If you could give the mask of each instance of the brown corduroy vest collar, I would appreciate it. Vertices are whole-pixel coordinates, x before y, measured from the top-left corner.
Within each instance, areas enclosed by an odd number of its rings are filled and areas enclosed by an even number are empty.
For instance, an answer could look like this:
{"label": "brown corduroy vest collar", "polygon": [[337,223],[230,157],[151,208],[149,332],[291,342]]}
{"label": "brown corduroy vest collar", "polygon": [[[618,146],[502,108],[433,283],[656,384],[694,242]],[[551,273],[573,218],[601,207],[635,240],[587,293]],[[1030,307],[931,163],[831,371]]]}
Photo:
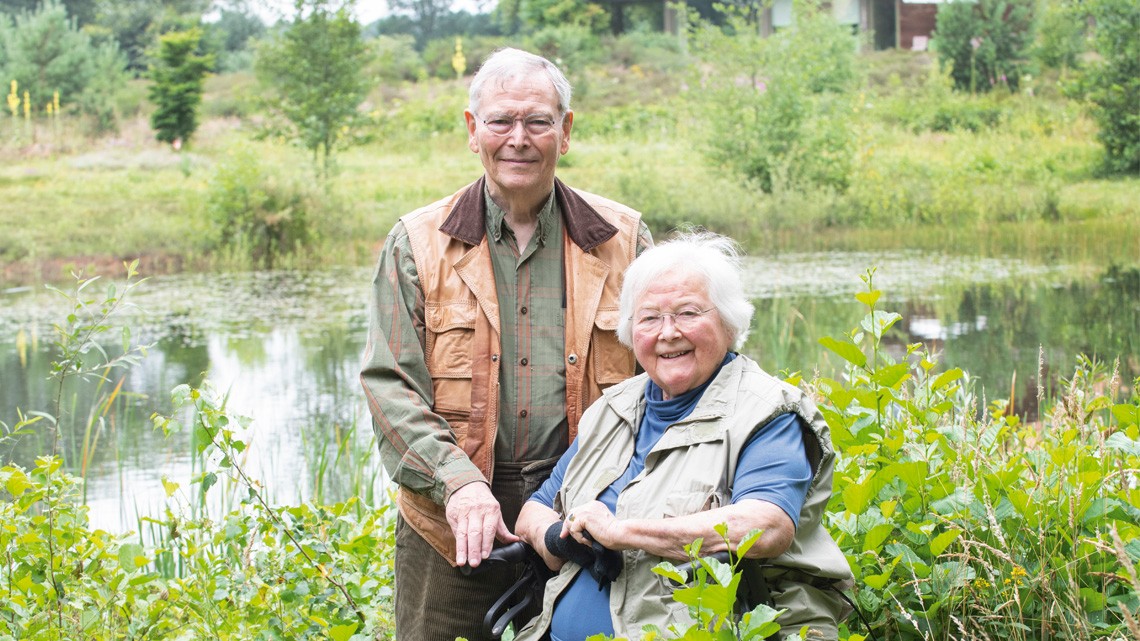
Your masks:
{"label": "brown corduroy vest collar", "polygon": [[[573,242],[584,251],[589,251],[613,237],[619,230],[607,221],[582,198],[556,178],[554,187],[555,195],[568,234]],[[469,187],[456,201],[451,212],[439,229],[443,233],[471,245],[478,245],[485,235],[486,207],[484,196],[485,175]]]}

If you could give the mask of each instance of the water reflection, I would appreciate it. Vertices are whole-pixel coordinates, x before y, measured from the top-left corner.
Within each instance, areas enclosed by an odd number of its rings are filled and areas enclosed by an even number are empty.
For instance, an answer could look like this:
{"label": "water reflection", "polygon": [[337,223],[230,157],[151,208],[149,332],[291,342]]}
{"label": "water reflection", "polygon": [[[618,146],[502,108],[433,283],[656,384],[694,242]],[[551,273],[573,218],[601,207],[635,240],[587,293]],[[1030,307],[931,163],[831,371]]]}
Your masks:
{"label": "water reflection", "polygon": [[[49,379],[53,355],[51,323],[68,311],[59,299],[37,292],[9,292],[0,296],[0,421],[15,423],[16,409],[52,411],[57,394],[64,402],[57,448],[70,469],[87,477],[87,497],[94,525],[108,529],[134,529],[140,515],[160,515],[166,500],[161,477],[179,482],[192,501],[191,477],[202,470],[186,433],[168,439],[150,429],[151,412],[169,412],[169,391],[180,383],[200,384],[206,377],[227,394],[230,409],[254,418],[243,463],[275,502],[288,503],[315,498],[332,502],[360,492],[372,501],[384,491],[384,482],[357,380],[358,357],[365,336],[368,269],[303,274],[283,273],[184,276],[155,279],[136,290],[135,303],[148,312],[126,319],[152,347],[140,365],[128,372],[113,372],[102,386],[72,382],[61,393]],[[817,343],[819,336],[838,334],[856,326],[864,311],[851,295],[864,287],[857,276],[877,263],[876,284],[886,293],[879,307],[904,315],[887,340],[899,354],[907,343],[922,342],[940,354],[945,367],[962,367],[976,376],[988,399],[1014,397],[1018,413],[1033,418],[1039,384],[1047,396],[1055,395],[1058,377],[1070,374],[1079,352],[1110,361],[1120,356],[1123,383],[1140,375],[1140,270],[1114,268],[1089,279],[1062,267],[1032,267],[1013,261],[976,261],[927,255],[805,254],[752,260],[748,271],[757,312],[746,351],[770,370],[834,375],[836,364]],[[53,446],[53,434],[41,423],[30,437],[0,443],[0,458],[27,466]],[[123,392],[105,413],[100,404],[120,383]],[[212,492],[236,501],[223,487]]]}

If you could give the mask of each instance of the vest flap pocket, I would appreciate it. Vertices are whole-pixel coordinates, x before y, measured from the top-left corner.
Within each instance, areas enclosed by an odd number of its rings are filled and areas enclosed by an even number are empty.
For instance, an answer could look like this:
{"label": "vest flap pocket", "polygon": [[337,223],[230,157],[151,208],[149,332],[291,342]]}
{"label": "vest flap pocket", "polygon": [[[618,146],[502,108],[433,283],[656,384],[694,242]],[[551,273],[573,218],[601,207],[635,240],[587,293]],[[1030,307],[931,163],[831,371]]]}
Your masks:
{"label": "vest flap pocket", "polygon": [[471,379],[472,374],[472,354],[476,316],[478,312],[475,302],[459,301],[457,302],[439,303],[428,302],[425,311],[426,333],[426,362],[430,374],[434,379],[445,378]]}
{"label": "vest flap pocket", "polygon": [[716,490],[711,488],[704,490],[671,493],[666,498],[662,516],[666,518],[689,515],[721,507],[724,503],[724,497]]}
{"label": "vest flap pocket", "polygon": [[434,302],[429,301],[426,305],[425,315],[427,328],[433,332],[438,333],[458,328],[474,329],[477,310],[477,305],[474,301]]}
{"label": "vest flap pocket", "polygon": [[621,382],[633,374],[634,368],[634,357],[632,351],[618,340],[616,331],[620,317],[618,308],[600,308],[596,315],[591,348],[595,379],[601,385],[606,386]]}

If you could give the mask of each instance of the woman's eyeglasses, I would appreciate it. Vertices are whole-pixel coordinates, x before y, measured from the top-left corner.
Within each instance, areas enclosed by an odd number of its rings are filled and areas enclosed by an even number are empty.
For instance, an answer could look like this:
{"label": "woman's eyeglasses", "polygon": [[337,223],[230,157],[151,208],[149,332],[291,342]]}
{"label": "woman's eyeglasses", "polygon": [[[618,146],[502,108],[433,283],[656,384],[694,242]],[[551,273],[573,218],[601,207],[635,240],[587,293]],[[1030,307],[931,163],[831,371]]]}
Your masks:
{"label": "woman's eyeglasses", "polygon": [[635,321],[635,326],[638,331],[651,333],[659,331],[663,326],[666,317],[671,318],[674,325],[679,331],[686,331],[696,327],[703,316],[715,308],[701,310],[695,307],[689,307],[670,313],[648,310],[639,312],[630,318]]}

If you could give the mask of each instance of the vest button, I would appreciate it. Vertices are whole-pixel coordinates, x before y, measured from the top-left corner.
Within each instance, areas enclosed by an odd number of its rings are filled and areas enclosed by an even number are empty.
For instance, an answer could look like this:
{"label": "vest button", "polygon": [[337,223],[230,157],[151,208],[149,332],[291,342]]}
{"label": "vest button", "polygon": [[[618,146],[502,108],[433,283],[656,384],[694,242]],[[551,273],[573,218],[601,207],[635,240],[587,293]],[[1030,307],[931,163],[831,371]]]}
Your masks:
{"label": "vest button", "polygon": [[520,415],[521,418],[526,418],[528,415],[528,411],[524,409],[525,410],[521,410]]}
{"label": "vest button", "polygon": [[528,359],[526,358],[522,358],[520,362],[521,365],[523,366],[527,366],[528,364]]}
{"label": "vest button", "polygon": [[492,362],[497,362],[499,357],[498,356],[497,354],[492,354],[491,357]]}
{"label": "vest button", "polygon": [[578,358],[576,354],[570,354],[567,358],[568,363],[571,365],[577,364]]}

